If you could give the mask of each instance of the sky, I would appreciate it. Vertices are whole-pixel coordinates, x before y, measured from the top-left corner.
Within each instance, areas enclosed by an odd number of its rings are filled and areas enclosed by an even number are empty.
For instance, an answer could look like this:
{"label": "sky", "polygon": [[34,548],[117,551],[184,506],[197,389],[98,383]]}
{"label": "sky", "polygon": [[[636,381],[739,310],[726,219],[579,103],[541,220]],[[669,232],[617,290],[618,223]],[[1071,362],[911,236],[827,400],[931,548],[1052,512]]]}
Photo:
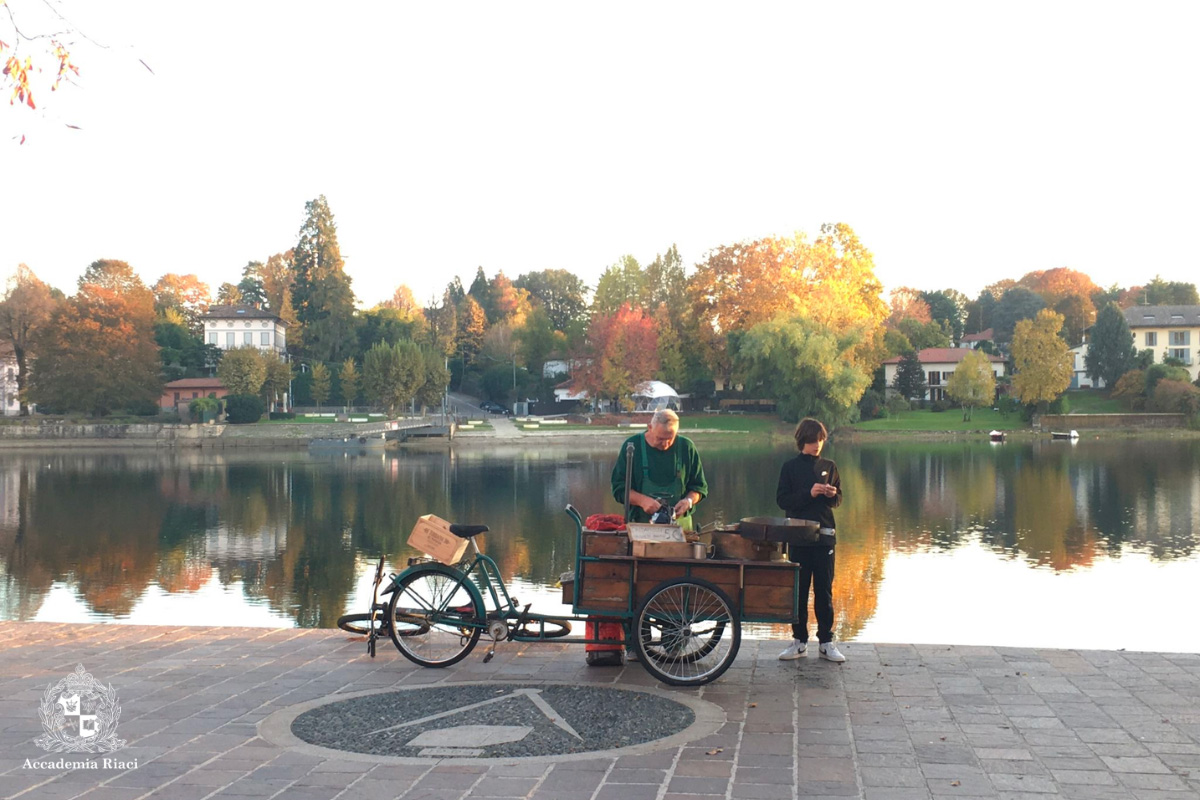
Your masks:
{"label": "sky", "polygon": [[[626,253],[646,264],[674,243],[689,268],[715,246],[800,231],[814,238],[823,222],[847,222],[870,250],[884,288],[957,289],[973,297],[991,282],[1060,266],[1086,272],[1101,286],[1200,280],[1193,232],[1200,215],[1199,5],[1193,2],[827,3],[333,3],[302,0],[186,4],[138,0],[49,0],[84,33],[72,50],[82,74],[74,84],[42,95],[38,112],[0,104],[0,274],[24,262],[42,279],[71,294],[87,265],[100,258],[125,259],[150,285],[163,273],[196,274],[212,287],[240,280],[243,267],[294,245],[309,201],[324,193],[335,216],[342,255],[361,305],[372,306],[406,283],[421,302],[437,297],[456,274],[468,287],[480,265],[488,276],[567,268],[591,284]],[[33,26],[41,0],[8,0],[12,10]]]}

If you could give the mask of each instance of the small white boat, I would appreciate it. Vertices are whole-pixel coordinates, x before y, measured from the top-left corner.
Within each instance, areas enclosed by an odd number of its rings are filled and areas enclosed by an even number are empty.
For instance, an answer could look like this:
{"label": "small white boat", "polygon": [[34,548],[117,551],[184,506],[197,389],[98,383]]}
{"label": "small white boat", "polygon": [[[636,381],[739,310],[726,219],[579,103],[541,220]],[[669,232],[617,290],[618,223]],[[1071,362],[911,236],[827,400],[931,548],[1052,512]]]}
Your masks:
{"label": "small white boat", "polygon": [[995,442],[1003,442],[1006,437],[1006,433],[1002,431],[992,430],[989,434],[990,441]]}
{"label": "small white boat", "polygon": [[1069,440],[1073,441],[1079,439],[1079,434],[1075,429],[1068,432],[1051,432],[1052,439]]}

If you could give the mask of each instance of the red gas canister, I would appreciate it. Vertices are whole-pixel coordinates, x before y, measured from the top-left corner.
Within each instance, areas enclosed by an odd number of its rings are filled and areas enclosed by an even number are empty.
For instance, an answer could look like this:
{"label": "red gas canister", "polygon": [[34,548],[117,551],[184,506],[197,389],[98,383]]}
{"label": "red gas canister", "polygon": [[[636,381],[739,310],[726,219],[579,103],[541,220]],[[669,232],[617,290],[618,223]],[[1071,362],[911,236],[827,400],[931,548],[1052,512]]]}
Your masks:
{"label": "red gas canister", "polygon": [[612,644],[590,643],[585,645],[586,656],[586,663],[590,666],[620,666],[624,664],[625,647],[624,642],[624,631],[622,623],[613,621],[606,621],[591,616],[587,621],[585,627],[587,639],[600,639],[613,641]]}

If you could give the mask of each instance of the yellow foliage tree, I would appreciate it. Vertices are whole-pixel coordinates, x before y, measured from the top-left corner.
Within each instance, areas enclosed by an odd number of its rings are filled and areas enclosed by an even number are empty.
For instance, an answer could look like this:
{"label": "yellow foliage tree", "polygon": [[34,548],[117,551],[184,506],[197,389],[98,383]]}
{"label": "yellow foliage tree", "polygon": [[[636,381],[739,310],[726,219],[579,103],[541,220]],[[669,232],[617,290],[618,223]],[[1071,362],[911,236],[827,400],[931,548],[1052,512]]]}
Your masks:
{"label": "yellow foliage tree", "polygon": [[1044,405],[1056,399],[1069,386],[1073,367],[1072,358],[1066,343],[1058,335],[1064,320],[1063,316],[1048,309],[1042,309],[1034,320],[1024,319],[1016,324],[1012,344],[1012,352],[1015,374],[1013,380],[1014,393],[1022,403]]}
{"label": "yellow foliage tree", "polygon": [[710,362],[717,371],[729,371],[730,355],[726,350],[728,334],[747,331],[756,324],[781,316],[800,316],[814,322],[838,336],[854,328],[865,335],[849,357],[856,366],[872,370],[882,356],[882,327],[890,312],[882,297],[882,286],[874,274],[873,257],[847,224],[823,224],[820,236],[811,243],[802,232],[789,237],[774,237],[715,248],[689,281],[688,293],[699,324],[699,335]]}
{"label": "yellow foliage tree", "polygon": [[963,359],[947,381],[946,393],[963,408],[963,421],[971,420],[973,408],[991,404],[995,394],[995,378],[990,361],[982,351],[972,350]]}

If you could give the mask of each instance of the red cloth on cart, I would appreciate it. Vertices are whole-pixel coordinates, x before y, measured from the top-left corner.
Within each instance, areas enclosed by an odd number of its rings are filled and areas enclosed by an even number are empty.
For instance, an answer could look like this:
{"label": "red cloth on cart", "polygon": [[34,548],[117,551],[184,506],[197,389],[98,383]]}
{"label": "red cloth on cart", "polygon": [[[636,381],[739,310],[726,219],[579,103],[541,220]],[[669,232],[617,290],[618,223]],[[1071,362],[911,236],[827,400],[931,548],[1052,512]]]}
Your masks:
{"label": "red cloth on cart", "polygon": [[620,531],[626,529],[626,525],[623,515],[615,514],[593,514],[586,519],[584,527],[588,530],[597,531]]}

